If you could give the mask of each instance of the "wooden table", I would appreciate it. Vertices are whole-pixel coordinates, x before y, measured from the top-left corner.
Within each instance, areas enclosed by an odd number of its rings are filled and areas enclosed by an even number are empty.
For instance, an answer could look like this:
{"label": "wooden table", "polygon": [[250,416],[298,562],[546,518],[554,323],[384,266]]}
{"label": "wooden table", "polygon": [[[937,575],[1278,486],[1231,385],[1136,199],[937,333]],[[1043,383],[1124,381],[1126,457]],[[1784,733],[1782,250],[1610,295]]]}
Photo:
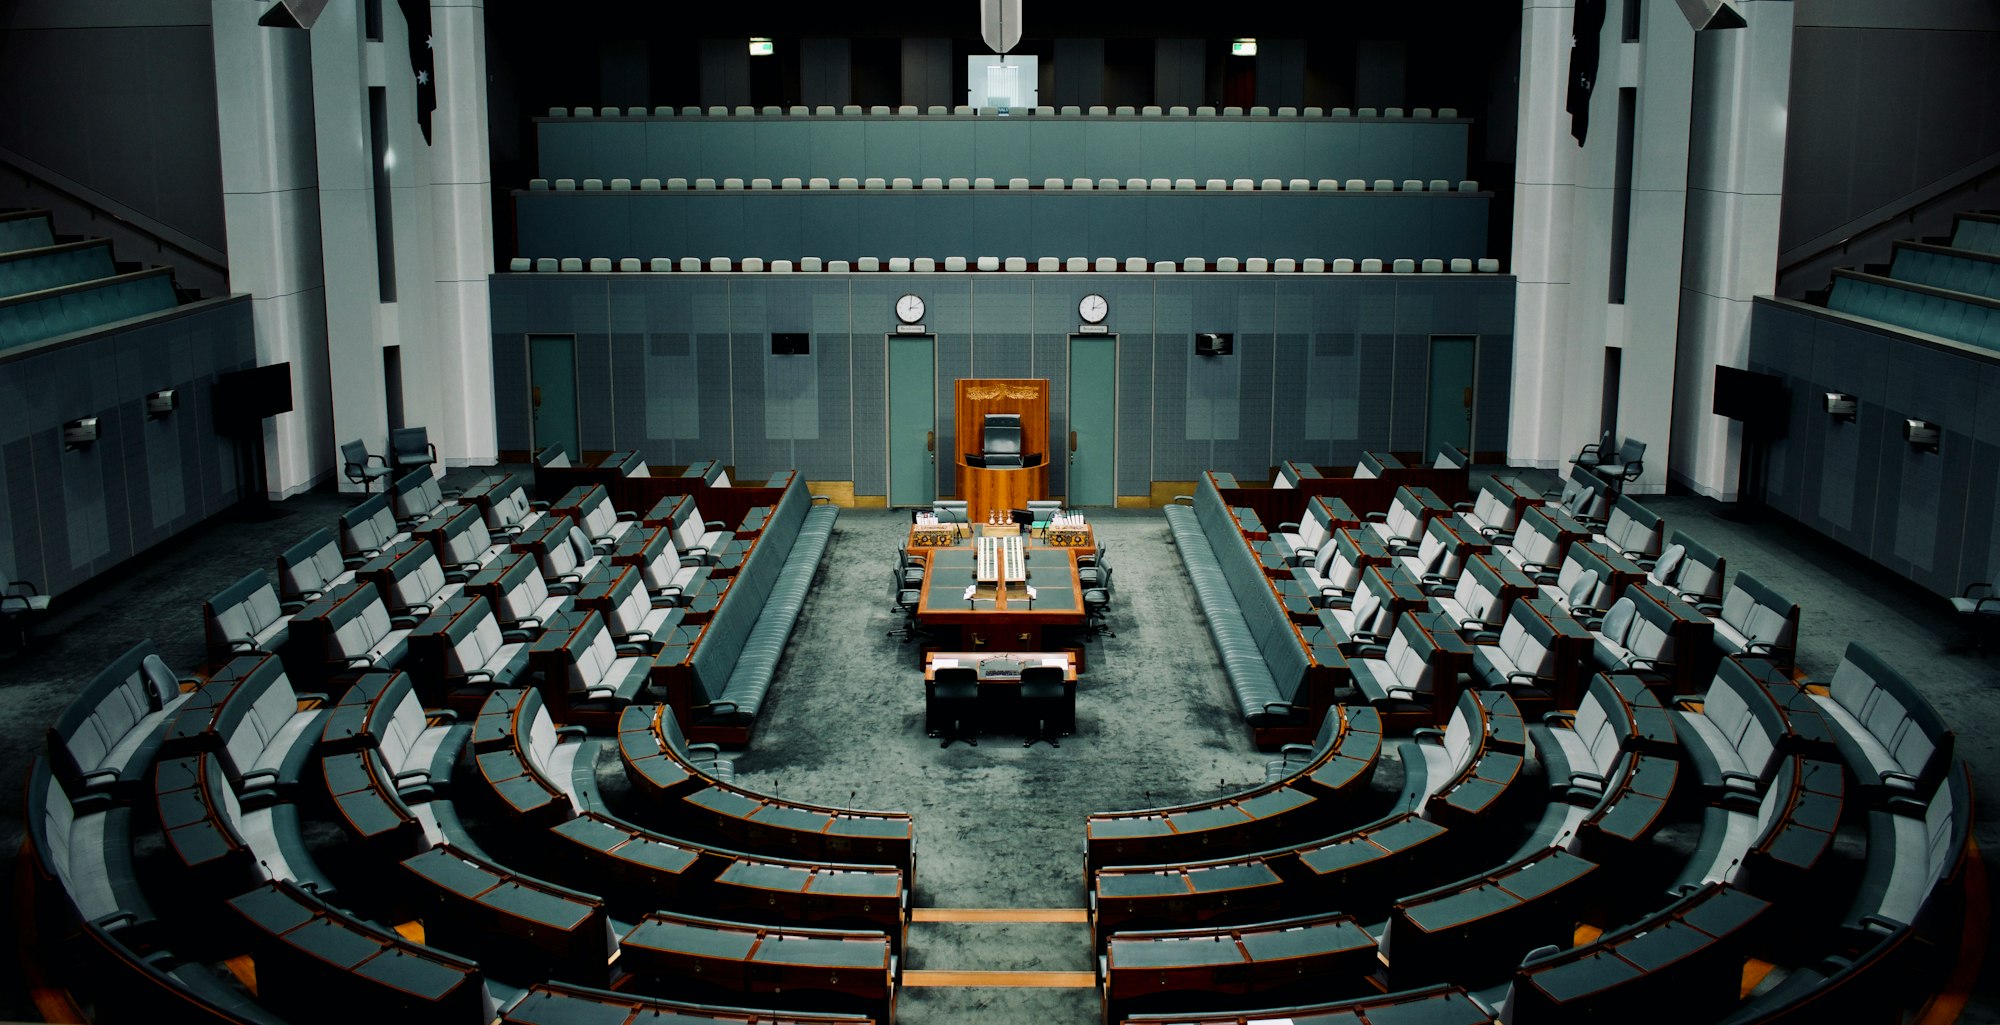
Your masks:
{"label": "wooden table", "polygon": [[[1028,547],[1028,581],[1007,583],[1003,590],[990,585],[979,585],[971,602],[963,597],[966,586],[975,582],[976,550],[968,545],[927,550],[917,621],[927,629],[951,627],[959,634],[958,645],[972,650],[988,646],[1032,652],[1044,648],[1043,629],[1050,626],[1082,627],[1086,619],[1076,562],[1079,548]],[[1038,592],[1031,602],[1024,588],[1031,583]]]}
{"label": "wooden table", "polygon": [[[1076,653],[1067,651],[931,651],[926,653],[924,663],[924,680],[927,685],[933,681],[937,670],[958,667],[973,668],[977,673],[981,721],[999,727],[1017,723],[1020,679],[1018,672],[994,672],[995,663],[1010,662],[1022,668],[1053,665],[1062,667],[1071,703],[1067,715],[1070,722],[1074,722],[1074,696],[1079,667]],[[933,719],[927,707],[925,718],[927,733]]]}

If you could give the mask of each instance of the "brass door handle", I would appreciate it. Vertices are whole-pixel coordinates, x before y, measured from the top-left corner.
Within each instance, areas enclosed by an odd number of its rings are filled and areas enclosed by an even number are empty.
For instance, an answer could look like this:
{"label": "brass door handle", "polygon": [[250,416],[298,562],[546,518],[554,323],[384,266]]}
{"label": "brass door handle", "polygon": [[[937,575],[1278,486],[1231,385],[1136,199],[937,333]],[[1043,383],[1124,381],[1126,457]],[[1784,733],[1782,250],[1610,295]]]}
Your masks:
{"label": "brass door handle", "polygon": [[543,402],[541,386],[537,385],[532,387],[532,405],[537,411]]}
{"label": "brass door handle", "polygon": [[926,451],[935,453],[935,431],[928,431],[926,438]]}
{"label": "brass door handle", "polygon": [[1068,431],[1068,442],[1069,450],[1073,453],[1078,449],[1078,436],[1075,430]]}

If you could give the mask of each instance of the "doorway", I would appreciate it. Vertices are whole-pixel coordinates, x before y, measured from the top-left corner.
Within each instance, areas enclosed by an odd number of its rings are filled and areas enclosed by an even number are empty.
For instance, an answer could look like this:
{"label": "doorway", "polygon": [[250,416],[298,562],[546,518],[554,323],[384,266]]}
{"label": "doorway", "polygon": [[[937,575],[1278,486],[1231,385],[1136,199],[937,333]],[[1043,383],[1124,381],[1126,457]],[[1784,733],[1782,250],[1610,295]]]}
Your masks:
{"label": "doorway", "polygon": [[552,445],[561,445],[572,459],[580,458],[575,351],[575,335],[529,335],[531,419],[531,451],[538,452]]}
{"label": "doorway", "polygon": [[889,468],[888,503],[891,507],[929,507],[937,495],[936,442],[936,393],[935,337],[930,335],[891,335],[887,337],[888,449]]}
{"label": "doorway", "polygon": [[1117,341],[1114,335],[1072,335],[1069,340],[1067,423],[1068,427],[1067,504],[1074,507],[1108,507],[1116,505]]}
{"label": "doorway", "polygon": [[1472,450],[1472,422],[1475,398],[1474,375],[1476,360],[1476,335],[1433,335],[1430,341],[1429,375],[1424,455],[1426,463],[1432,462],[1443,447],[1453,446],[1470,454]]}

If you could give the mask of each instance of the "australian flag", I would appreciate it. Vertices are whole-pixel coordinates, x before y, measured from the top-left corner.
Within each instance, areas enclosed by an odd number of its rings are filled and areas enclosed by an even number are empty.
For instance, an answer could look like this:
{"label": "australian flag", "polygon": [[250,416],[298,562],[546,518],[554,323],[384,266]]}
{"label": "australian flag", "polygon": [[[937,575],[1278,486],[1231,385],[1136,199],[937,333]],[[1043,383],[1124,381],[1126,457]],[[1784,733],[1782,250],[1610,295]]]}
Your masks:
{"label": "australian flag", "polygon": [[431,14],[429,0],[398,0],[408,28],[408,41],[411,65],[416,87],[416,109],[421,131],[428,145],[432,140],[432,116],[437,106],[437,100]]}
{"label": "australian flag", "polygon": [[1572,118],[1572,134],[1581,146],[1585,141],[1588,129],[1591,98],[1599,71],[1600,37],[1606,14],[1606,0],[1576,0],[1574,11],[1573,35],[1566,103],[1566,109]]}

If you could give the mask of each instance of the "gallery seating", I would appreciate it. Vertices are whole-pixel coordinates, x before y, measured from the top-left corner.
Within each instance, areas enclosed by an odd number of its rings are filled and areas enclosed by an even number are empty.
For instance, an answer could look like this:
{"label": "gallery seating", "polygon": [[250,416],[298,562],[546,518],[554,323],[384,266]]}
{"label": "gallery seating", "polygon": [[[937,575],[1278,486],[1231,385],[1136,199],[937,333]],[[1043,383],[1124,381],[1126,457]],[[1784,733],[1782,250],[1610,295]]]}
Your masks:
{"label": "gallery seating", "polygon": [[156,652],[151,640],[140,642],[110,663],[70,701],[47,734],[47,755],[51,766],[75,800],[98,799],[130,800],[141,786],[161,742],[166,725],[196,681],[179,679]]}
{"label": "gallery seating", "polygon": [[260,1001],[293,1022],[353,1021],[356,1015],[393,1020],[414,1018],[467,1025],[491,1021],[495,998],[486,985],[479,964],[408,938],[335,907],[320,896],[289,881],[271,881],[225,901],[250,939],[250,951],[256,962]]}
{"label": "gallery seating", "polygon": [[392,513],[398,526],[405,530],[415,530],[434,517],[442,515],[455,507],[456,503],[445,498],[436,478],[428,466],[421,466],[401,474],[389,488]]}
{"label": "gallery seating", "polygon": [[1261,565],[1245,543],[1212,480],[1203,479],[1195,496],[1180,496],[1165,510],[1170,529],[1244,717],[1257,732],[1278,726],[1301,732],[1314,726],[1314,710],[1306,687],[1310,661],[1302,640],[1264,576]]}
{"label": "gallery seating", "polygon": [[[669,698],[692,739],[738,743],[746,742],[830,538],[838,508],[811,500],[802,482],[793,478],[782,494],[723,602],[710,621],[683,670],[667,672]],[[680,532],[684,539],[701,524]],[[698,540],[705,544],[711,540],[706,534]]]}
{"label": "gallery seating", "polygon": [[415,531],[415,535],[429,542],[445,573],[458,577],[470,577],[509,550],[506,544],[495,544],[483,517],[476,507],[462,504],[453,507],[443,515],[434,518]]}
{"label": "gallery seating", "polygon": [[1726,885],[1712,884],[1651,915],[1601,935],[1589,943],[1528,958],[1516,972],[1499,1015],[1511,1025],[1582,1022],[1638,1016],[1669,1006],[1687,1020],[1718,1020],[1739,1002],[1744,956],[1770,903]]}
{"label": "gallery seating", "polygon": [[257,652],[278,653],[289,640],[289,616],[281,607],[278,596],[265,574],[260,570],[251,573],[203,603],[203,618],[206,632],[208,656],[212,664],[220,664],[237,655]]}
{"label": "gallery seating", "polygon": [[537,633],[557,615],[573,607],[573,597],[565,593],[552,593],[533,555],[516,553],[502,556],[466,582],[464,593],[484,597],[493,609],[503,630],[528,630]]}
{"label": "gallery seating", "polygon": [[349,559],[367,560],[381,555],[392,546],[409,539],[410,535],[398,526],[387,494],[376,494],[362,501],[341,515],[339,531],[342,555]]}
{"label": "gallery seating", "polygon": [[1196,1006],[1230,1006],[1250,999],[1263,1003],[1331,991],[1362,991],[1378,964],[1375,941],[1351,915],[1317,914],[1283,919],[1254,926],[1119,932],[1109,937],[1100,965],[1106,1021],[1117,1022],[1148,1011],[1172,1011],[1185,1016]]}
{"label": "gallery seating", "polygon": [[1732,579],[1723,601],[1718,605],[1697,606],[1714,624],[1715,646],[1726,654],[1746,654],[1773,659],[1784,665],[1790,665],[1795,655],[1800,614],[1798,605],[1746,573],[1738,573]]}
{"label": "gallery seating", "polygon": [[282,602],[304,604],[318,599],[336,586],[354,580],[353,566],[344,560],[333,532],[321,527],[280,554],[278,566],[279,596]]}
{"label": "gallery seating", "polygon": [[747,1012],[733,1007],[709,1006],[561,983],[536,983],[518,1000],[501,1012],[501,1025],[537,1025],[580,1020],[629,1025],[664,1019],[664,1014],[693,1025],[709,1022],[724,1025],[866,1025],[876,1020],[864,1015],[770,1011]]}
{"label": "gallery seating", "polygon": [[1830,726],[1839,749],[1863,796],[1889,810],[1916,816],[1926,810],[1932,793],[1955,764],[1955,735],[1911,681],[1859,643],[1850,643],[1824,694],[1809,694]]}
{"label": "gallery seating", "polygon": [[1570,847],[1607,862],[1639,848],[1664,824],[1678,774],[1680,750],[1672,719],[1643,680],[1631,673],[1595,675],[1574,712],[1550,712],[1527,730],[1545,777],[1551,803],[1533,834],[1534,842]]}
{"label": "gallery seating", "polygon": [[1152,864],[1246,853],[1313,838],[1314,830],[1324,830],[1327,817],[1364,800],[1382,746],[1380,718],[1368,705],[1335,706],[1327,715],[1313,744],[1286,745],[1279,759],[1269,764],[1266,784],[1221,798],[1176,806],[1091,814],[1086,821],[1086,871],[1109,865]]}
{"label": "gallery seating", "polygon": [[892,1019],[900,967],[888,937],[880,933],[752,925],[657,910],[644,916],[620,937],[618,947],[619,969],[635,976],[620,987],[628,991],[669,993],[678,996],[712,990],[728,999],[744,1003],[866,1013],[883,1023]]}

